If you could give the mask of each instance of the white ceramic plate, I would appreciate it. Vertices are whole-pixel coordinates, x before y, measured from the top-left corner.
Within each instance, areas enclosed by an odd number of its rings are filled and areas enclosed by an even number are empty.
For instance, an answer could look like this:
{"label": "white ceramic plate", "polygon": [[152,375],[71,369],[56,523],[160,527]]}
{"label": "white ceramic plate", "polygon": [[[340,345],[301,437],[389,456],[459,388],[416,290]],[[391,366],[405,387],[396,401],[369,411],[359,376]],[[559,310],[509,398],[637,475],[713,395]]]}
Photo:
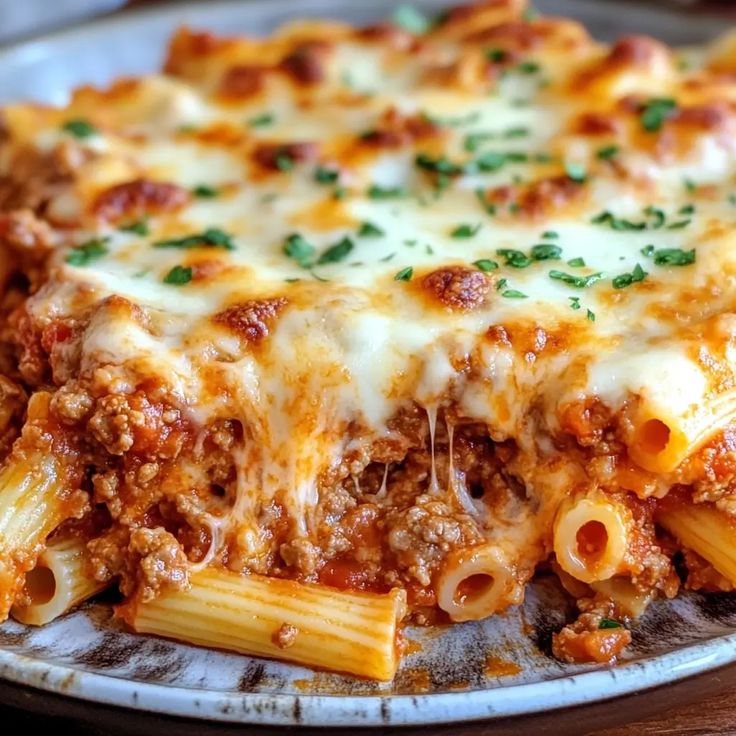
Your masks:
{"label": "white ceramic plate", "polygon": [[[0,678],[46,690],[104,703],[178,716],[264,724],[344,725],[423,724],[511,716],[591,702],[670,682],[736,661],[736,596],[689,596],[671,603],[657,602],[633,630],[634,640],[624,662],[617,668],[563,665],[549,656],[550,634],[572,616],[571,606],[550,578],[533,583],[523,607],[487,621],[454,626],[441,631],[411,629],[407,633],[418,649],[406,658],[393,684],[380,684],[129,634],[111,618],[109,609],[99,604],[89,605],[41,629],[29,629],[11,621],[0,627]],[[387,14],[392,0],[246,1],[174,5],[95,23],[0,51],[0,101],[27,98],[62,103],[70,87],[83,82],[104,83],[119,75],[150,71],[158,66],[168,34],[180,23],[230,32],[265,33],[298,10],[300,15],[325,15],[359,21],[374,20]],[[723,28],[723,21],[698,15],[689,17],[639,6],[578,0],[539,0],[540,9],[581,18],[598,36],[608,38],[624,32],[648,32],[675,43],[701,41]],[[431,0],[419,4],[435,9],[443,3]]]}

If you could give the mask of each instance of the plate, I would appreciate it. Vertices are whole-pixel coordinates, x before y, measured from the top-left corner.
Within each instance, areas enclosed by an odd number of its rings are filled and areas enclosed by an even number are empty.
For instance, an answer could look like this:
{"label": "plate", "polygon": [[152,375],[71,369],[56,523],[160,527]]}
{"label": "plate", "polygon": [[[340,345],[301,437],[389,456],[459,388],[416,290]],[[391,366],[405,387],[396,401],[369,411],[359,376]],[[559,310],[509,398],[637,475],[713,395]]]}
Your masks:
{"label": "plate", "polygon": [[[375,683],[224,652],[212,651],[126,632],[106,606],[92,603],[40,629],[28,628],[11,621],[0,626],[0,677],[15,683],[111,705],[176,716],[256,724],[329,726],[416,725],[514,716],[597,701],[660,685],[736,662],[736,596],[691,594],[672,602],[655,602],[633,631],[634,641],[618,668],[563,664],[550,657],[551,634],[573,615],[572,605],[551,578],[541,578],[530,586],[524,606],[488,620],[434,629],[409,628],[410,651],[393,683]],[[32,98],[44,102],[63,103],[71,86],[84,82],[102,84],[121,74],[142,74],[159,66],[167,37],[181,22],[219,32],[262,34],[295,15],[340,17],[363,23],[388,15],[393,0],[323,0],[232,2],[219,0],[200,4],[169,5],[98,22],[0,50],[0,101]],[[579,18],[603,39],[629,31],[648,32],[674,44],[703,41],[724,28],[723,19],[651,9],[645,6],[578,0],[540,0],[540,10]],[[435,10],[444,3],[432,0],[416,4]]]}

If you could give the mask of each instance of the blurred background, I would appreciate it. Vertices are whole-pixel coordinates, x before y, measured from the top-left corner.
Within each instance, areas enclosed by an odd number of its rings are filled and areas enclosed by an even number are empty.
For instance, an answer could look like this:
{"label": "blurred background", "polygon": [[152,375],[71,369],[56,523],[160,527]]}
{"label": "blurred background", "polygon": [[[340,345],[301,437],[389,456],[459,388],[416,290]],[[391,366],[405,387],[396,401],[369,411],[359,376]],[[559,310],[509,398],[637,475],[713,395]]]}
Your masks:
{"label": "blurred background", "polygon": [[[150,5],[154,3],[170,2],[173,0],[0,0],[0,44],[7,43],[54,29],[75,24],[87,19],[117,11],[132,5]],[[736,15],[736,0],[641,0],[640,5],[654,5],[667,4],[688,7],[696,12],[700,9],[732,10]],[[295,11],[299,8],[300,0],[293,0]],[[208,0],[199,0],[199,5],[206,5]],[[455,5],[459,2],[468,2],[468,0],[454,0]],[[351,0],[343,0],[348,6]],[[589,0],[591,4],[598,0]]]}

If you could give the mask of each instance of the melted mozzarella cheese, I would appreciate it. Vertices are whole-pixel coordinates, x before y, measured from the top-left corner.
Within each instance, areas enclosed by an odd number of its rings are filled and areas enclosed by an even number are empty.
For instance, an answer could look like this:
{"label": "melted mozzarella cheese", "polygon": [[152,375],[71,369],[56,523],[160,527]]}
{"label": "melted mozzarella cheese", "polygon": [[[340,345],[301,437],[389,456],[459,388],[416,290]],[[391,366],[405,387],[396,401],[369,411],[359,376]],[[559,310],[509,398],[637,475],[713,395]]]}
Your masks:
{"label": "melted mozzarella cheese", "polygon": [[[343,460],[349,428],[358,426],[372,440],[388,436],[391,417],[414,402],[427,409],[431,424],[438,408],[452,403],[463,418],[486,423],[493,439],[522,438],[535,406],[549,409],[534,419],[541,434],[558,431],[556,412],[564,403],[594,397],[616,412],[634,400],[648,402],[667,417],[686,416],[714,391],[698,359],[692,327],[730,306],[736,271],[731,233],[736,209],[728,200],[728,183],[736,171],[736,150],[716,134],[698,133],[685,148],[662,155],[654,145],[637,145],[639,117],[620,123],[635,129],[630,138],[574,133],[574,120],[593,108],[613,117],[619,97],[639,91],[658,96],[658,75],[625,80],[611,87],[612,101],[569,92],[572,78],[600,57],[597,45],[582,46],[564,57],[543,48],[533,56],[537,67],[512,68],[488,94],[424,83],[428,55],[406,53],[399,72],[386,76],[386,49],[338,40],[330,62],[330,86],[320,90],[318,104],[307,104],[280,81],[270,81],[265,96],[235,105],[184,82],[154,78],[140,82],[147,104],[140,117],[118,130],[110,126],[83,146],[130,163],[140,178],[215,188],[215,197],[195,198],[174,214],[151,214],[147,236],[119,231],[112,225],[78,231],[77,244],[99,235],[107,238],[105,255],[77,267],[58,255],[56,281],[32,305],[39,314],[50,311],[70,284],[92,289],[100,300],[114,293],[142,307],[151,321],[145,326],[101,311],[92,321],[83,341],[84,365],[114,364],[160,375],[171,387],[187,416],[201,427],[219,418],[239,418],[255,446],[242,459],[235,516],[253,517],[257,498],[283,492],[303,534],[317,499],[317,477]],[[484,268],[493,282],[483,302],[463,310],[436,303],[421,285],[425,274],[448,267]],[[382,115],[392,108],[405,117],[423,113],[440,125],[440,138],[354,153],[363,132],[382,127]],[[250,154],[255,144],[274,141],[319,143],[321,164],[342,169],[340,184],[315,181],[316,162],[293,162],[286,171],[260,173]],[[211,319],[230,305],[277,297],[287,301],[258,346],[245,344]],[[233,249],[156,247],[158,241],[200,233],[215,226],[232,236]],[[419,153],[450,162],[497,161],[436,181],[415,160]],[[176,286],[164,280],[174,267],[195,268],[204,261],[220,263],[213,275]],[[175,130],[224,124],[240,129],[243,141],[230,143]],[[315,250],[309,268],[285,253],[286,238],[296,232]],[[563,194],[537,194],[538,207],[526,212],[520,203],[529,187],[560,180]],[[665,250],[681,254],[695,250],[695,262],[685,265],[656,264],[656,254]],[[528,258],[540,244],[560,248],[550,259],[513,261],[513,250]],[[48,128],[37,131],[34,144],[46,151],[60,133]],[[350,252],[335,260],[318,256],[347,237]],[[489,329],[503,326],[510,344],[489,341]],[[371,187],[397,188],[396,196],[371,196]],[[253,128],[247,122],[268,112],[273,123]],[[451,43],[442,51],[451,62],[462,51]],[[537,346],[526,345],[537,329],[547,335]],[[598,152],[615,144],[614,165]],[[244,548],[257,546],[254,533],[245,531]],[[221,389],[201,389],[215,374]],[[568,201],[565,186],[579,192]],[[360,235],[366,222],[374,233]],[[667,94],[679,94],[667,80]]]}

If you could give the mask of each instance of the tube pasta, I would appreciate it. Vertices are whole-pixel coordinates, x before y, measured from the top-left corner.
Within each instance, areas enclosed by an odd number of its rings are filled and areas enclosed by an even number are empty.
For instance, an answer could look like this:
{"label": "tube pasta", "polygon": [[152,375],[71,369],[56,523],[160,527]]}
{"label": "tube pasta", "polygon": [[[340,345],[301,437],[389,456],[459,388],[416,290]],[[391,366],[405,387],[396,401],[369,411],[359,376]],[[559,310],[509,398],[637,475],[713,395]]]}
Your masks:
{"label": "tube pasta", "polygon": [[731,422],[736,414],[736,392],[727,392],[721,395],[709,398],[699,405],[693,416],[668,416],[665,411],[652,411],[653,407],[645,407],[635,421],[636,427],[633,440],[629,445],[629,452],[633,460],[646,470],[661,473],[671,472],[713,436]]}
{"label": "tube pasta", "polygon": [[14,618],[26,624],[42,625],[51,621],[107,587],[108,583],[100,583],[86,574],[86,566],[89,556],[85,541],[77,537],[54,539],[39,557],[36,567],[26,574],[24,590],[31,600],[30,605],[14,605],[10,613]]}
{"label": "tube pasta", "polygon": [[398,664],[396,645],[397,625],[405,613],[405,593],[396,589],[385,595],[351,592],[254,575],[243,576],[222,570],[206,569],[192,575],[190,590],[163,592],[155,601],[136,601],[119,608],[120,615],[138,632],[155,634],[209,647],[233,650],[241,653],[276,658],[382,680],[392,679]]}
{"label": "tube pasta", "polygon": [[512,604],[520,602],[519,584],[515,578],[507,557],[501,549],[494,545],[487,545],[458,551],[448,556],[436,586],[436,591],[438,604],[448,614],[452,620],[458,622],[482,619]]}
{"label": "tube pasta", "polygon": [[665,503],[658,512],[657,521],[683,544],[701,556],[732,584],[736,586],[736,521],[711,505],[703,504],[686,504]]}
{"label": "tube pasta", "polygon": [[587,583],[605,580],[616,574],[624,561],[627,553],[630,513],[627,508],[611,499],[601,496],[583,498],[575,502],[564,504],[558,512],[554,527],[554,549],[558,563],[565,572],[577,579]]}

